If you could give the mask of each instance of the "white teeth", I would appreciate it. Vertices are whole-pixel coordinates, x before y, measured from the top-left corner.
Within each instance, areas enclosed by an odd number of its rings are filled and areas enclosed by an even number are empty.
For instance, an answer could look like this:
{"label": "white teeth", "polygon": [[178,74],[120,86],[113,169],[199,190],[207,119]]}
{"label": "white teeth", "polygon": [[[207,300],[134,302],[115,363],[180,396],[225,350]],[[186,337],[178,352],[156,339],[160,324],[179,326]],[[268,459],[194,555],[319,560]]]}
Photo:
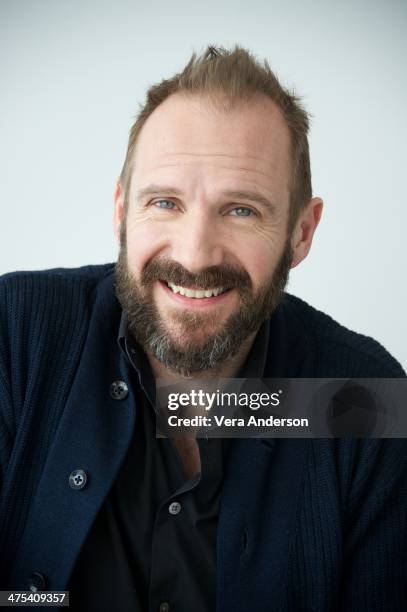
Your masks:
{"label": "white teeth", "polygon": [[194,290],[180,286],[177,286],[172,283],[167,283],[168,287],[175,293],[179,293],[184,296],[197,299],[208,298],[213,296],[217,296],[224,291],[223,287],[205,290]]}

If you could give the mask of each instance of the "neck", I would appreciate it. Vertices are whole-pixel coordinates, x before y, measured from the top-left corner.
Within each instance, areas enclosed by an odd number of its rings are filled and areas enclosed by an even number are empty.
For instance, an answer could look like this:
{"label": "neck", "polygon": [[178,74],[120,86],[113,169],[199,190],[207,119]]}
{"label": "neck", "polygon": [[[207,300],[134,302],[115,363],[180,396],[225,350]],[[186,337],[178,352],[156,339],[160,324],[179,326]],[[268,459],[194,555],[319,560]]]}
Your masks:
{"label": "neck", "polygon": [[256,331],[243,343],[241,348],[235,356],[225,362],[218,368],[195,373],[192,377],[188,377],[167,368],[150,353],[146,353],[155,379],[164,378],[170,381],[177,382],[185,381],[189,378],[197,378],[207,380],[214,378],[233,378],[237,375],[244,363],[250,351],[257,333]]}

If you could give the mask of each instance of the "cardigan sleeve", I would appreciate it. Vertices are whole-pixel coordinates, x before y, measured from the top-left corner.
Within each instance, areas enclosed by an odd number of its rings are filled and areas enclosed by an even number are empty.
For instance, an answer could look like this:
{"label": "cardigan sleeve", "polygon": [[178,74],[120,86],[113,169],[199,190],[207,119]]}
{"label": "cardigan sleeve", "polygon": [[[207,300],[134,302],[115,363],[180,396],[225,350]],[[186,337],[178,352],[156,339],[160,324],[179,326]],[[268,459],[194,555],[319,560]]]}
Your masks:
{"label": "cardigan sleeve", "polygon": [[343,577],[340,610],[346,612],[352,610],[399,612],[407,608],[407,439],[368,439],[359,441],[361,449],[349,497],[347,516],[345,518]]}
{"label": "cardigan sleeve", "polygon": [[8,310],[7,305],[7,297],[4,283],[0,281],[0,500],[1,496],[3,482],[12,442],[12,431],[13,427],[11,387],[10,382],[10,364],[8,344],[8,339],[9,333],[7,321]]}

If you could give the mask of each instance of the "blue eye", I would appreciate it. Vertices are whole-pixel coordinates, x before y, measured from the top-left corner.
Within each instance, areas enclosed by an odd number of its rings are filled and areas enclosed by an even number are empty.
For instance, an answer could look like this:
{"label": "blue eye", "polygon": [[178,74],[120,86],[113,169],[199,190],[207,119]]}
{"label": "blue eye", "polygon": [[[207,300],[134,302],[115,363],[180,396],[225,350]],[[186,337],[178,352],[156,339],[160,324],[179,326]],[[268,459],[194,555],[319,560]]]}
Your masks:
{"label": "blue eye", "polygon": [[154,206],[161,209],[173,209],[175,206],[174,202],[171,201],[166,199],[162,199],[155,202],[154,201]]}
{"label": "blue eye", "polygon": [[232,213],[234,213],[234,216],[244,217],[248,217],[254,215],[254,213],[250,208],[244,207],[237,207],[232,210]]}

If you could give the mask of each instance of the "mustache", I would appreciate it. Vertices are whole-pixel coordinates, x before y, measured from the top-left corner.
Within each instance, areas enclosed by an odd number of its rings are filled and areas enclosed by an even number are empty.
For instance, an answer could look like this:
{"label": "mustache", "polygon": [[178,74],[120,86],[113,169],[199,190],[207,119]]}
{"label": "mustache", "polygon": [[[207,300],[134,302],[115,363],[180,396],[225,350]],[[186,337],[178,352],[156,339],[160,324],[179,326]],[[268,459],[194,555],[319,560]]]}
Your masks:
{"label": "mustache", "polygon": [[146,287],[150,286],[157,281],[163,281],[186,287],[198,286],[203,289],[210,289],[216,287],[222,287],[225,289],[236,288],[242,290],[252,290],[252,284],[249,274],[242,268],[236,268],[227,264],[220,266],[211,266],[195,274],[190,272],[179,263],[174,261],[169,260],[155,259],[146,264],[141,276],[141,284]]}

